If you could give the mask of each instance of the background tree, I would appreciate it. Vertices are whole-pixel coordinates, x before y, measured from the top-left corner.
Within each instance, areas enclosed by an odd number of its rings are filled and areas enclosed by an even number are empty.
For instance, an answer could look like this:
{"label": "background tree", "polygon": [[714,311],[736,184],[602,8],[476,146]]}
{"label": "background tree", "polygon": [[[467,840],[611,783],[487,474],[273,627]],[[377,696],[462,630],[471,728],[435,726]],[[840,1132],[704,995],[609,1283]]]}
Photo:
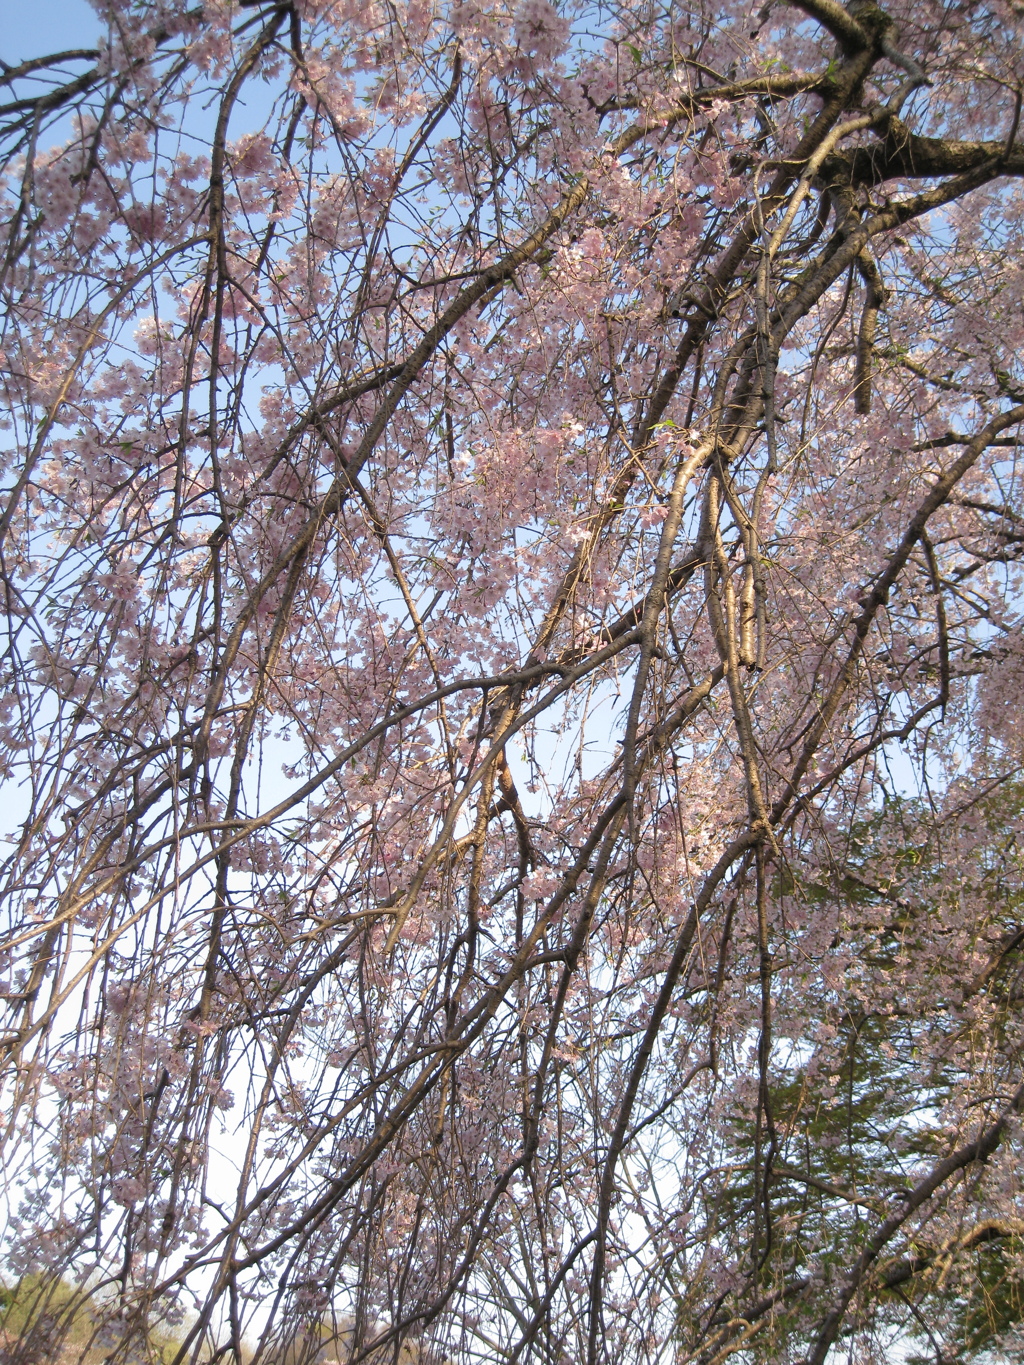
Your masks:
{"label": "background tree", "polygon": [[[175,1360],[313,1355],[324,1323],[345,1360],[630,1361],[879,1359],[908,1336],[928,1358],[996,1349],[1020,1311],[1021,912],[1022,468],[1024,297],[1024,11],[1013,1],[674,5],[492,0],[253,3],[102,0],[99,45],[4,66],[3,577],[4,1027],[6,1266],[59,1305],[91,1294],[92,1346],[65,1348],[126,1362],[178,1321]],[[9,1356],[55,1349],[62,1314],[28,1310],[7,1333]]]}

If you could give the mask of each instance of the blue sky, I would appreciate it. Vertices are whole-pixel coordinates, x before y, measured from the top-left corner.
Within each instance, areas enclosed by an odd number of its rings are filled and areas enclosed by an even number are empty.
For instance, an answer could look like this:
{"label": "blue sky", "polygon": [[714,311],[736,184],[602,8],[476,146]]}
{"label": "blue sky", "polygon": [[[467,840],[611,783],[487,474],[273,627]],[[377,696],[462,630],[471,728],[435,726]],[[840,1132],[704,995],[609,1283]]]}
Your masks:
{"label": "blue sky", "polygon": [[101,26],[96,14],[86,0],[0,0],[0,57],[11,66],[29,57],[93,44],[98,36]]}

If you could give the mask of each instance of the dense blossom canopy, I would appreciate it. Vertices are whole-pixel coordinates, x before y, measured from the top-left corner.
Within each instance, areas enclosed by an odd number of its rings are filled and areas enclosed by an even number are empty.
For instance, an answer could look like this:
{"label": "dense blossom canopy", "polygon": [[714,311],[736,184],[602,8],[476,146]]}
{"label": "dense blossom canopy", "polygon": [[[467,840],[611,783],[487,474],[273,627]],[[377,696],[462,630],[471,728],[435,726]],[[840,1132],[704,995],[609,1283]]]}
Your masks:
{"label": "dense blossom canopy", "polygon": [[1011,1350],[1024,1269],[1024,887],[1018,831],[1024,807],[1024,474],[1018,442],[1024,417],[1024,7],[1015,0],[692,0],[96,0],[98,46],[6,64],[0,118],[3,153],[0,756],[4,801],[1,1079],[6,1284],[22,1279],[1,1328],[10,1360],[308,1360],[580,1363],[873,1360]]}

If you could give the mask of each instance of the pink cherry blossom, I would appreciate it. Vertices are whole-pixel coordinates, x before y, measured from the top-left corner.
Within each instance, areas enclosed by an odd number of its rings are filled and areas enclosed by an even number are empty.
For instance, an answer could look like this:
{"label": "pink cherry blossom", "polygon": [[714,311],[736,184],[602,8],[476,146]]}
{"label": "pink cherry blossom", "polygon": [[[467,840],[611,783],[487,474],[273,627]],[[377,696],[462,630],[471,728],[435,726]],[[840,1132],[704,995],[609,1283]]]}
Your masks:
{"label": "pink cherry blossom", "polygon": [[0,959],[5,1294],[0,1354],[13,1360],[149,1359],[253,1361],[647,1363],[1010,1358],[1020,1342],[1024,746],[1024,493],[1019,443],[1024,412],[1024,20],[1015,4],[748,4],[664,8],[523,0],[254,3],[102,0],[96,46],[4,66],[0,564],[6,632],[0,667],[4,922]]}

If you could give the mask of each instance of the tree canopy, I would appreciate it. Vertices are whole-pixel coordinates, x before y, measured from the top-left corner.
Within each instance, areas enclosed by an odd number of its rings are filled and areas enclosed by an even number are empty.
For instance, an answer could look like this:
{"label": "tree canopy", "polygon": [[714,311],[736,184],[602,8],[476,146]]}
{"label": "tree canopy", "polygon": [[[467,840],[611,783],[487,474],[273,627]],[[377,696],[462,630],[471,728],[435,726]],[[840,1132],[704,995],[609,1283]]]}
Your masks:
{"label": "tree canopy", "polygon": [[1024,1261],[1024,883],[1019,834],[1024,808],[1024,193],[1024,7],[1015,0],[692,0],[97,0],[96,48],[6,55],[3,84],[0,768],[3,801],[0,1055],[5,1359],[56,1360],[632,1365],[965,1359],[1020,1351]]}

